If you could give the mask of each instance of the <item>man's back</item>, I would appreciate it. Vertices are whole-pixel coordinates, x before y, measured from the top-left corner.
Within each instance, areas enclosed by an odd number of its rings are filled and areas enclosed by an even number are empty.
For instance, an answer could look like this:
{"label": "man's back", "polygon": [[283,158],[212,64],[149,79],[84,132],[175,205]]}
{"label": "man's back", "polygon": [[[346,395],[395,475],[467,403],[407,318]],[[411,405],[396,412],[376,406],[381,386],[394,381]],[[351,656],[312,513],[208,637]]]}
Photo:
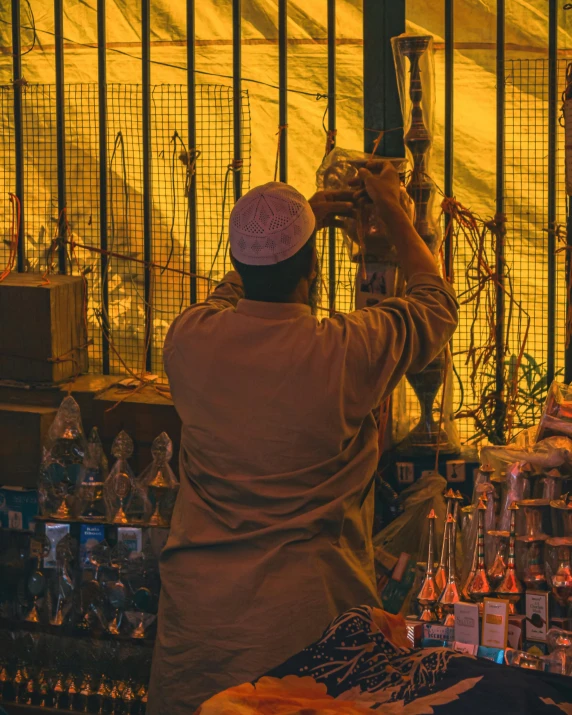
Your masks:
{"label": "man's back", "polygon": [[[178,713],[231,684],[254,678],[313,641],[336,614],[358,604],[378,605],[373,573],[371,481],[377,464],[377,431],[372,411],[390,393],[407,369],[419,370],[443,348],[455,326],[456,304],[450,289],[436,276],[420,275],[410,283],[407,298],[389,300],[382,306],[318,322],[307,305],[243,301],[240,280],[231,273],[205,304],[191,308],[173,324],[165,344],[165,361],[175,404],[183,422],[180,472],[181,487],[162,564],[163,591],[152,689],[153,713]],[[177,684],[194,672],[197,680],[183,694]],[[158,706],[158,681],[162,703]]]}

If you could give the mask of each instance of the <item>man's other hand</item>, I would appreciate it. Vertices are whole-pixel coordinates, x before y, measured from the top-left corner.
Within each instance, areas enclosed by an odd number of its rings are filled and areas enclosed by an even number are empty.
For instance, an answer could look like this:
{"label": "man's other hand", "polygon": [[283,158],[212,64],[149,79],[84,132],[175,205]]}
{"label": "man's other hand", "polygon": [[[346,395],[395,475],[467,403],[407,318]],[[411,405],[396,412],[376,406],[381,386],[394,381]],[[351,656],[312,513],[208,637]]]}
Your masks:
{"label": "man's other hand", "polygon": [[367,169],[360,169],[359,174],[359,178],[365,187],[369,197],[374,204],[378,213],[382,219],[386,219],[386,215],[402,209],[401,198],[401,183],[399,174],[391,162],[386,162],[380,172],[375,174]]}

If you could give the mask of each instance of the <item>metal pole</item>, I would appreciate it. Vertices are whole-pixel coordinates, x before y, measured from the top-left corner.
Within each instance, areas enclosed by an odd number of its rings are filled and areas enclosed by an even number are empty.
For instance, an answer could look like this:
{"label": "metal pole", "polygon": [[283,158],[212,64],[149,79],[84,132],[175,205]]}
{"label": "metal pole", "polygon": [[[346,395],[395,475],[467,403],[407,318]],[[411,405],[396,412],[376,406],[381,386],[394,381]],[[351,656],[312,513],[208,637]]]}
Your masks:
{"label": "metal pole", "polygon": [[288,59],[287,52],[288,48],[287,43],[287,26],[288,0],[279,0],[278,7],[279,54],[279,130],[280,152],[279,161],[280,165],[279,174],[279,180],[287,184],[288,168],[287,164],[288,150],[288,131],[287,127],[288,117],[288,108],[287,71]]}
{"label": "metal pole", "polygon": [[15,155],[15,193],[19,200],[21,213],[19,238],[17,258],[17,270],[22,273],[25,269],[26,256],[25,235],[25,214],[24,183],[23,132],[22,83],[23,78],[21,54],[20,19],[20,0],[12,0],[12,34],[13,56],[13,80],[14,102],[14,133]]}
{"label": "metal pole", "polygon": [[[99,208],[100,248],[104,251],[108,251],[108,187],[107,164],[108,160],[107,151],[107,87],[106,64],[106,0],[97,0],[98,71],[98,105],[99,127]],[[109,347],[109,303],[108,280],[108,256],[102,252],[100,265],[101,277],[102,324],[102,368],[103,374],[110,374]]]}
{"label": "metal pole", "polygon": [[[567,286],[570,279],[570,273],[572,258],[572,196],[567,196],[567,243],[568,249],[566,252],[566,266]],[[572,343],[566,347],[565,354],[565,367],[564,380],[566,384],[570,384],[572,381]],[[567,309],[569,310],[572,308],[568,302]]]}
{"label": "metal pole", "polygon": [[405,32],[405,0],[363,0],[364,58],[364,122],[365,126],[364,151],[371,154],[378,133],[383,130],[393,130],[384,136],[378,147],[377,154],[394,157],[405,157],[405,151],[403,137],[403,120],[391,43],[391,38]]}
{"label": "metal pole", "polygon": [[556,303],[556,238],[555,234],[557,201],[557,125],[558,97],[558,63],[557,59],[558,45],[558,7],[557,0],[549,0],[549,56],[548,99],[549,103],[548,116],[548,197],[547,218],[548,222],[547,261],[548,316],[547,323],[547,385],[551,384],[555,376]]}
{"label": "metal pole", "polygon": [[[445,175],[445,193],[446,197],[452,197],[454,193],[453,185],[454,179],[454,0],[445,0],[445,163],[444,167]],[[450,214],[445,214],[445,269],[447,278],[452,280],[453,270],[452,220]]]}
{"label": "metal pole", "polygon": [[[196,94],[195,71],[195,0],[187,0],[187,79],[188,113],[188,153],[187,162],[196,162]],[[197,206],[196,165],[187,164],[190,171],[188,185],[189,242],[190,246],[190,271],[192,275],[190,286],[190,301],[192,305],[197,302],[197,240],[197,219],[196,210]]]}
{"label": "metal pole", "polygon": [[505,359],[505,298],[504,294],[505,266],[505,224],[504,217],[505,209],[504,192],[505,170],[505,62],[505,0],[497,0],[497,116],[496,149],[497,153],[496,180],[496,223],[498,228],[497,237],[496,266],[497,281],[496,296],[495,364],[496,402],[494,414],[496,436],[500,444],[504,442],[505,420],[506,416],[504,363]]}
{"label": "metal pole", "polygon": [[150,304],[151,294],[151,270],[149,266],[152,259],[152,207],[151,166],[151,103],[150,52],[150,0],[142,0],[141,4],[142,12],[142,104],[143,162],[143,219],[144,241],[144,259],[146,263],[144,282],[145,314],[145,329],[146,367],[148,371],[152,371],[152,350],[153,316]]}
{"label": "metal pole", "polygon": [[[328,123],[329,145],[331,150],[335,147],[336,117],[336,0],[328,0],[327,9],[327,33],[328,61],[327,65],[328,71]],[[328,229],[329,249],[329,304],[330,314],[335,313],[336,307],[336,236],[336,230],[333,226]]]}
{"label": "metal pole", "polygon": [[233,106],[234,128],[234,190],[235,200],[238,200],[242,194],[242,91],[241,68],[241,0],[233,0]]}
{"label": "metal pole", "polygon": [[66,194],[66,157],[65,134],[65,101],[63,35],[63,0],[54,0],[55,55],[56,87],[57,167],[58,202],[58,237],[59,241],[58,256],[59,273],[66,273],[66,254],[65,245],[67,220],[65,215],[67,207]]}

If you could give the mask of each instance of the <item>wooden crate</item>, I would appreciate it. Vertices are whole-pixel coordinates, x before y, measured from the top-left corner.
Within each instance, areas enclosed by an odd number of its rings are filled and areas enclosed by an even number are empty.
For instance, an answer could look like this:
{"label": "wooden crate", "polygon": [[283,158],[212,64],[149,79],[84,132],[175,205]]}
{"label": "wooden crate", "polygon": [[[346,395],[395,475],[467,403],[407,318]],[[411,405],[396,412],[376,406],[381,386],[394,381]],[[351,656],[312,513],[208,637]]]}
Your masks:
{"label": "wooden crate", "polygon": [[0,403],[0,464],[0,485],[7,486],[17,486],[35,488],[37,484],[42,451],[42,447],[45,442],[49,428],[57,412],[55,408],[24,405],[19,405]]}
{"label": "wooden crate", "polygon": [[0,285],[0,322],[2,333],[0,344],[0,378],[32,383],[56,383],[88,370],[87,341],[84,318],[84,289],[83,280],[76,276],[49,275],[49,282],[45,282],[39,274],[23,273],[11,273]]}

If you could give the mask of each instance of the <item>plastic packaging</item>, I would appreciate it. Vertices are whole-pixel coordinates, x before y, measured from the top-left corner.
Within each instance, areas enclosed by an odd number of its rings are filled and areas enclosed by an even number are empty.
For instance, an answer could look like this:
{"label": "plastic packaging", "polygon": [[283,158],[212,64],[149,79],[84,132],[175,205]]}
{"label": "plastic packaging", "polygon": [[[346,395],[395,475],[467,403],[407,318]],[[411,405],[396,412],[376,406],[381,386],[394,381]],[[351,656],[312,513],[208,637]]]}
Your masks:
{"label": "plastic packaging", "polygon": [[536,435],[536,441],[540,441],[551,436],[560,435],[572,437],[572,386],[555,381],[550,386]]}
{"label": "plastic packaging", "polygon": [[510,465],[520,462],[524,464],[529,463],[538,472],[559,468],[564,475],[572,473],[572,439],[565,436],[552,436],[527,447],[516,444],[501,446],[486,446],[481,449],[481,462],[491,464],[495,469],[496,475],[502,477]]}
{"label": "plastic packaging", "polygon": [[83,429],[79,404],[70,396],[66,396],[62,402],[54,420],[48,431],[48,437],[43,449],[38,488],[40,513],[44,516],[49,516],[56,519],[66,519],[70,517],[73,506],[75,488],[79,478],[87,446]]}
{"label": "plastic packaging", "polygon": [[91,431],[88,441],[82,467],[76,488],[76,494],[74,512],[77,517],[84,521],[99,521],[105,519],[105,506],[103,502],[103,487],[108,475],[108,463],[96,426]]}
{"label": "plastic packaging", "polygon": [[133,443],[130,436],[123,430],[116,438],[112,447],[112,454],[116,459],[105,482],[103,490],[107,519],[110,522],[121,525],[148,519],[151,511],[149,502],[144,492],[136,480],[128,461],[133,453]]}
{"label": "plastic packaging", "polygon": [[374,537],[374,547],[379,546],[398,558],[403,551],[408,554],[416,561],[422,561],[426,560],[428,541],[427,515],[433,508],[437,516],[435,527],[435,536],[439,551],[443,536],[445,518],[446,514],[446,505],[443,493],[448,485],[445,478],[435,472],[424,476],[404,491],[401,495],[404,510],[402,514]]}
{"label": "plastic packaging", "polygon": [[153,512],[149,521],[149,525],[169,527],[173,510],[179,486],[179,483],[169,463],[173,454],[173,448],[172,441],[164,431],[153,441],[152,450],[153,461],[141,474],[137,480],[139,485],[146,493],[152,505]]}

